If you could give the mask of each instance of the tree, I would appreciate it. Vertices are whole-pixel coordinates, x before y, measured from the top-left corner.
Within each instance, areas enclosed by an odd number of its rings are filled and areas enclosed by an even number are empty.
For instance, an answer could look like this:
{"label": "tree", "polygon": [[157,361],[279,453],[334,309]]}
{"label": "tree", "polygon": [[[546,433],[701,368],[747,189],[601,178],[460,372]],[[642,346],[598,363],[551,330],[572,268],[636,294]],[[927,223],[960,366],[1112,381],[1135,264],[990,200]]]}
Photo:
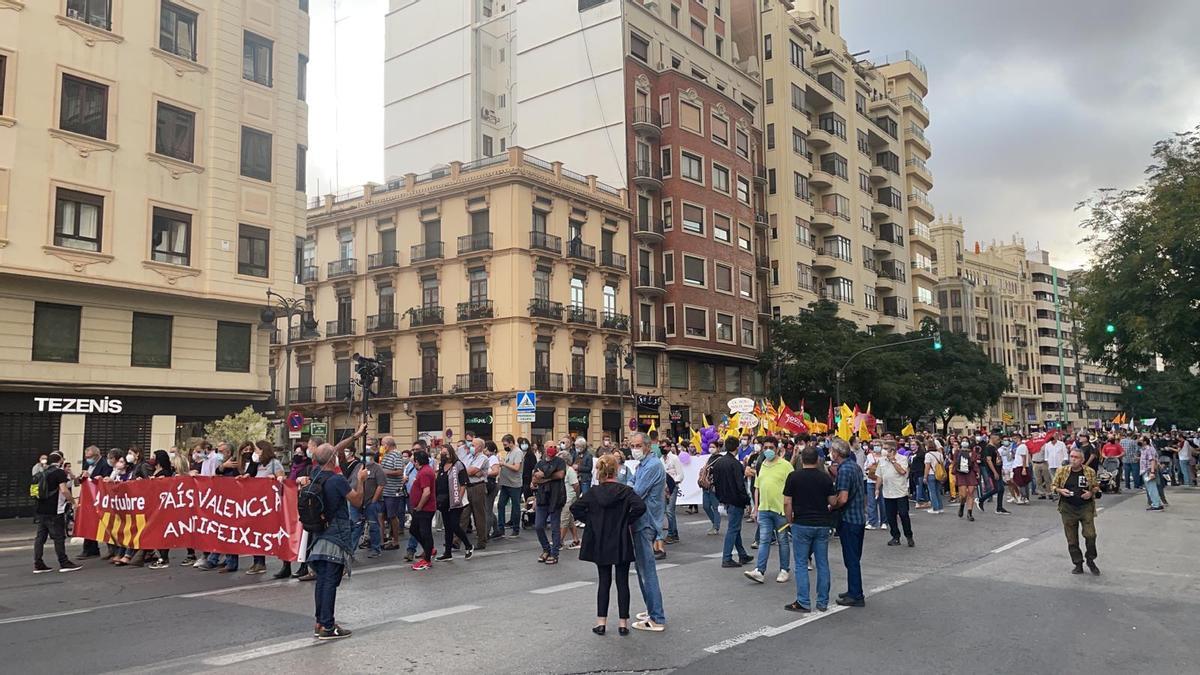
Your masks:
{"label": "tree", "polygon": [[252,407],[248,406],[235,415],[228,415],[222,419],[206,424],[204,428],[207,437],[215,442],[224,441],[236,447],[246,442],[251,442],[266,439],[269,426],[267,418],[256,412]]}
{"label": "tree", "polygon": [[[760,358],[760,369],[773,381],[775,397],[782,396],[793,406],[802,398],[807,399],[809,411],[818,417],[834,394],[837,368],[869,338],[858,332],[854,323],[837,316],[837,305],[827,299],[810,304],[810,310],[797,316],[784,318],[772,327],[770,345]],[[842,395],[846,398],[856,393],[843,384]]]}
{"label": "tree", "polygon": [[1135,380],[1124,385],[1119,401],[1123,409],[1132,419],[1157,418],[1157,428],[1168,428],[1173,424],[1183,429],[1200,429],[1200,378],[1186,369],[1171,368],[1161,372],[1152,370],[1142,374]]}
{"label": "tree", "polygon": [[924,413],[941,419],[943,432],[947,432],[950,419],[960,415],[974,420],[986,414],[988,407],[995,404],[1010,384],[1004,368],[992,362],[980,346],[969,341],[966,336],[958,333],[947,332],[941,334],[942,349],[934,350],[927,345],[915,350],[912,359],[918,377],[921,405]]}
{"label": "tree", "polygon": [[1185,369],[1200,364],[1200,127],[1155,144],[1145,184],[1132,190],[1101,190],[1096,198],[1079,205],[1089,213],[1082,225],[1093,233],[1086,240],[1090,245],[1095,265],[1077,278],[1074,299],[1079,338],[1088,352],[1113,374],[1132,381],[1156,364],[1156,357]]}

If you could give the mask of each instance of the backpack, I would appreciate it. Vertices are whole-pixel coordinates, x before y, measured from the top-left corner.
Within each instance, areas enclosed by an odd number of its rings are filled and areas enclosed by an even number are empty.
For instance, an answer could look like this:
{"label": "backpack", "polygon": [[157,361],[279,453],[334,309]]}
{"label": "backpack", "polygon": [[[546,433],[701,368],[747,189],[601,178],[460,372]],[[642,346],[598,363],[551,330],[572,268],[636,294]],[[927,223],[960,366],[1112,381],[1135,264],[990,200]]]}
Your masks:
{"label": "backpack", "polygon": [[704,490],[708,490],[713,487],[711,471],[712,464],[717,460],[713,459],[702,468],[697,478],[698,487]]}
{"label": "backpack", "polygon": [[934,473],[935,481],[942,482],[946,480],[947,476],[946,469],[942,461],[936,461],[934,464]]}
{"label": "backpack", "polygon": [[323,495],[323,487],[330,474],[326,474],[306,484],[299,492],[297,499],[297,507],[299,518],[304,530],[310,533],[319,534],[325,531],[329,524],[325,517],[325,507]]}
{"label": "backpack", "polygon": [[37,500],[48,497],[52,491],[47,482],[47,477],[55,467],[49,467],[32,477],[30,489],[30,498]]}

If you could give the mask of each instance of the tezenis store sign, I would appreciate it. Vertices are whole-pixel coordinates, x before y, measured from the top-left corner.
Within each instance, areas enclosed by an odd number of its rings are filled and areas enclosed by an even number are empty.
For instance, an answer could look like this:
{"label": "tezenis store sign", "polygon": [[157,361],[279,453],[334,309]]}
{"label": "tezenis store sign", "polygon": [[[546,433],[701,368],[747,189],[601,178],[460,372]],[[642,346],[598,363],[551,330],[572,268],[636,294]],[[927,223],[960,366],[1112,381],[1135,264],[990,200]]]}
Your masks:
{"label": "tezenis store sign", "polygon": [[114,399],[106,396],[100,399],[81,398],[43,397],[34,397],[38,412],[71,413],[106,413],[115,414],[123,412],[123,402],[119,399]]}

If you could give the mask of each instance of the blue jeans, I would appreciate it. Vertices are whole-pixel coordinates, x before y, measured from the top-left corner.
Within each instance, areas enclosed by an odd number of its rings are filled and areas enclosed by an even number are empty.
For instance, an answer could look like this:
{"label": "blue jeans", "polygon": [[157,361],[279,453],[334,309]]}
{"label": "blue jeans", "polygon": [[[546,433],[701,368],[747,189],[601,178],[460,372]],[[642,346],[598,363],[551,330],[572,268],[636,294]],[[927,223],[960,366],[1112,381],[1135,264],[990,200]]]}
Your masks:
{"label": "blue jeans", "polygon": [[678,539],[678,532],[676,510],[677,500],[679,491],[678,486],[675,491],[670,494],[667,506],[667,535]]}
{"label": "blue jeans", "polygon": [[382,512],[383,506],[382,501],[376,501],[369,504],[363,509],[348,504],[350,518],[354,524],[352,535],[352,541],[356,546],[362,537],[364,527],[368,528],[369,545],[372,552],[379,552],[381,548],[381,532],[379,517]]}
{"label": "blue jeans", "polygon": [[[535,509],[535,523],[534,528],[543,551],[553,557],[557,558],[561,547],[561,528],[560,523],[561,509],[550,510],[549,506],[537,505]],[[546,532],[547,523],[551,528],[551,537],[549,541]]]}
{"label": "blue jeans", "polygon": [[810,526],[794,524],[791,527],[793,563],[796,570],[795,579],[797,593],[796,602],[805,607],[812,608],[810,593],[810,581],[807,572],[807,561],[810,555],[813,557],[817,575],[817,591],[816,606],[827,607],[831,582],[828,558],[829,526]]}
{"label": "blue jeans", "polygon": [[914,486],[912,489],[913,496],[917,502],[924,502],[929,501],[926,481],[918,476],[914,479]]}
{"label": "blue jeans", "polygon": [[[230,554],[225,556],[225,567],[230,573],[238,570],[238,556]],[[208,555],[207,562],[208,566],[214,567],[220,566],[220,558],[221,554],[217,553],[211,553]]]}
{"label": "blue jeans", "polygon": [[511,507],[511,515],[506,526],[515,534],[519,533],[521,506],[522,502],[521,487],[501,486],[497,516],[497,531],[502,532],[505,525],[504,520],[505,512]]}
{"label": "blue jeans", "polygon": [[1157,479],[1148,479],[1144,473],[1143,478],[1145,482],[1147,499],[1150,506],[1154,508],[1162,508],[1160,489],[1160,485]]}
{"label": "blue jeans", "polygon": [[863,525],[851,525],[843,523],[838,526],[839,539],[841,546],[844,565],[847,571],[847,595],[852,599],[862,599],[864,595],[861,576],[861,560],[865,530]]}
{"label": "blue jeans", "polygon": [[941,491],[940,482],[939,484],[932,473],[926,477],[926,483],[932,510],[937,511],[941,511],[943,507],[941,495]]}
{"label": "blue jeans", "polygon": [[635,549],[635,567],[637,571],[639,587],[649,615],[651,620],[658,624],[666,624],[665,611],[654,558],[653,545],[656,535],[653,527],[644,527],[633,530],[633,541]]}
{"label": "blue jeans", "polygon": [[1138,472],[1140,468],[1138,460],[1132,461],[1124,461],[1123,466],[1123,470],[1125,486],[1126,490],[1137,488],[1141,488],[1143,485],[1142,475]]}
{"label": "blue jeans", "polygon": [[875,483],[867,482],[865,488],[865,495],[867,510],[867,524],[876,527],[880,527],[884,516],[883,496],[876,496]]}
{"label": "blue jeans", "polygon": [[741,535],[742,521],[744,514],[744,507],[725,504],[726,512],[730,524],[724,537],[722,561],[731,561],[735,547],[740,557],[748,557],[743,544]]}
{"label": "blue jeans", "polygon": [[334,615],[337,588],[341,582],[344,565],[324,560],[316,560],[309,563],[309,567],[316,575],[314,587],[315,613],[316,622],[325,629],[332,630],[335,624]]}
{"label": "blue jeans", "polygon": [[[772,535],[780,528],[787,524],[784,515],[770,511],[758,511],[758,539],[759,547],[757,553],[756,569],[762,573],[766,572],[770,554]],[[790,570],[791,549],[789,532],[785,530],[778,533],[780,569],[785,572]]]}
{"label": "blue jeans", "polygon": [[703,491],[702,500],[703,510],[712,523],[713,529],[719,531],[721,522],[721,516],[719,510],[719,503],[714,492],[710,490]]}
{"label": "blue jeans", "polygon": [[584,495],[590,489],[592,477],[591,475],[584,476],[580,474],[579,478],[580,482],[580,496]]}
{"label": "blue jeans", "polygon": [[1192,486],[1192,477],[1191,473],[1192,469],[1192,460],[1190,459],[1185,460],[1181,459],[1178,462],[1178,471],[1182,477],[1182,484],[1185,486]]}

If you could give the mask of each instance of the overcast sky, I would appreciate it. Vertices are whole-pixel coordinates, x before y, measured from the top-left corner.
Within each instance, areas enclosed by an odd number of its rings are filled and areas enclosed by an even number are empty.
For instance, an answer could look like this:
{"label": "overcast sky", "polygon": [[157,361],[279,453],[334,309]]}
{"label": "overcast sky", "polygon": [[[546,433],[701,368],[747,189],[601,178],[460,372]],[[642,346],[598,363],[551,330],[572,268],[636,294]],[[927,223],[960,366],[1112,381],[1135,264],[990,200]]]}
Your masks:
{"label": "overcast sky", "polygon": [[[1023,237],[1029,249],[1039,243],[1064,267],[1085,262],[1075,205],[1098,187],[1127,187],[1140,182],[1153,142],[1200,124],[1200,41],[1194,32],[1200,24],[1200,0],[1162,0],[1146,3],[1116,0],[842,0],[842,27],[851,51],[869,50],[876,57],[909,48],[929,68],[932,158],[935,186],[930,196],[939,213],[963,217],[968,244]],[[388,0],[337,0],[336,53],[333,0],[313,0],[311,6],[309,194],[326,193],[332,184],[347,187],[382,178],[382,87],[383,17]]]}

